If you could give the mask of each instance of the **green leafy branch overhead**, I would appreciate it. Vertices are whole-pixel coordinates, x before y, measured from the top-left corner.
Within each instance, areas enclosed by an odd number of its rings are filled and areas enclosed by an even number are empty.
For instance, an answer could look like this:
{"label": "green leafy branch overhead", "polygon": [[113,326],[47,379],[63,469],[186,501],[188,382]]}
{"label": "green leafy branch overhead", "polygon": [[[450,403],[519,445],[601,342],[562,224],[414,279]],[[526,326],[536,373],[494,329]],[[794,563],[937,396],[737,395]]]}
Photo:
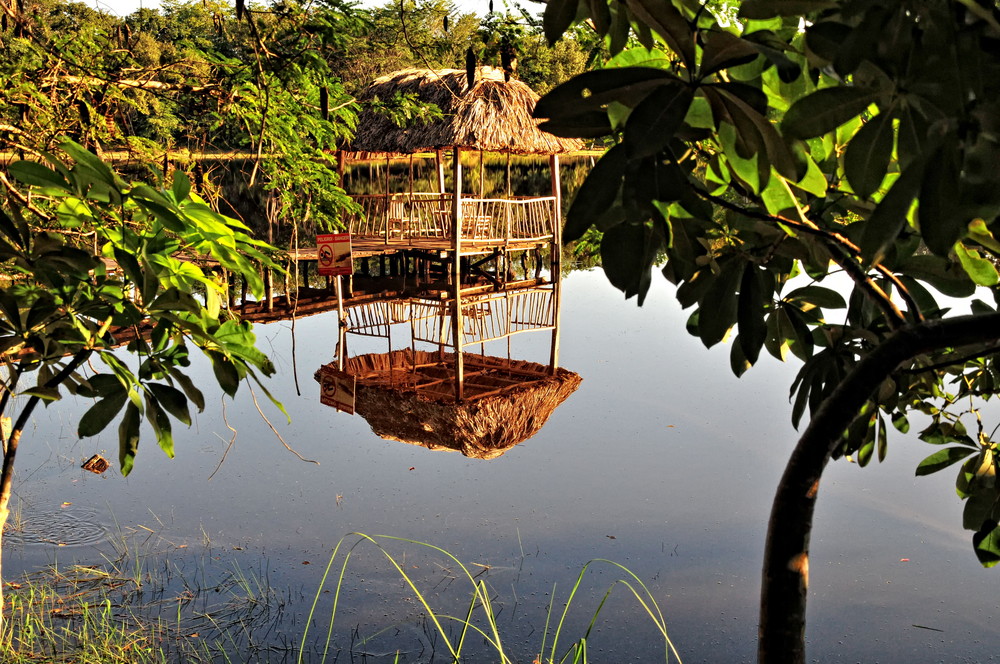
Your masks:
{"label": "green leafy branch overhead", "polygon": [[[165,453],[173,455],[172,419],[190,425],[190,404],[201,410],[205,399],[185,372],[191,345],[200,348],[211,361],[219,385],[232,396],[243,379],[273,373],[273,365],[256,347],[250,325],[229,319],[220,305],[226,295],[218,274],[198,265],[204,263],[245,277],[252,292],[259,296],[263,290],[258,265],[277,267],[268,257],[268,246],[250,237],[244,224],[216,213],[192,192],[187,176],[177,171],[169,188],[127,183],[98,158],[70,140],[61,145],[69,160],[46,154],[46,163],[20,161],[9,166],[12,176],[30,188],[35,205],[51,212],[57,228],[38,231],[17,207],[0,217],[0,253],[12,282],[0,295],[0,348],[10,369],[4,392],[5,406],[9,395],[24,393],[47,400],[58,399],[62,388],[97,400],[79,422],[80,436],[97,435],[120,415],[119,435],[121,472],[129,473],[137,450],[141,420],[148,422]],[[92,375],[81,374],[76,366],[56,384],[52,379],[62,370],[95,356],[102,360],[106,370]],[[73,246],[60,231],[66,229],[83,230],[91,235],[86,248]],[[141,360],[137,368],[128,366],[115,352],[122,343]],[[37,374],[33,385],[24,385],[29,373]]]}
{"label": "green leafy branch overhead", "polygon": [[[789,393],[796,427],[808,410],[812,419],[791,459],[775,499],[764,577],[761,654],[763,661],[802,661],[808,536],[820,473],[831,457],[847,455],[861,463],[887,455],[889,430],[908,431],[914,414],[927,423],[921,438],[958,444],[933,455],[917,469],[923,475],[963,461],[957,483],[976,555],[985,566],[1000,562],[1000,489],[994,480],[998,467],[992,428],[977,422],[979,436],[968,437],[960,430],[996,392],[1000,245],[1000,13],[992,3],[894,0],[744,0],[735,21],[694,0],[550,1],[544,13],[545,32],[553,42],[575,21],[585,20],[604,38],[611,55],[604,67],[573,78],[545,95],[534,112],[558,136],[608,137],[614,144],[596,165],[569,209],[564,236],[569,241],[600,231],[603,267],[610,281],[642,304],[659,257],[682,305],[693,309],[686,326],[709,347],[729,339],[732,370],[739,376],[758,360],[761,352],[803,363]],[[941,295],[962,300],[971,317],[954,316]],[[848,288],[827,281],[836,272],[850,279]]]}

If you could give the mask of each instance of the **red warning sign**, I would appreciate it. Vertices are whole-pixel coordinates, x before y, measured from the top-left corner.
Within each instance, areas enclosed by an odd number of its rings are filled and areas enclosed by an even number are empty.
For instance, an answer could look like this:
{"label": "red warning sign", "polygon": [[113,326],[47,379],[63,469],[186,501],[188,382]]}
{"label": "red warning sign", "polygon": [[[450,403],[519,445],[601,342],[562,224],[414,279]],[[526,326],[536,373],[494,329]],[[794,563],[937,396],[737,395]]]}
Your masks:
{"label": "red warning sign", "polygon": [[333,234],[323,234],[317,235],[317,257],[320,275],[326,276],[349,275],[353,274],[353,265],[350,233],[337,233]]}
{"label": "red warning sign", "polygon": [[351,414],[355,414],[356,377],[328,366],[323,366],[319,373],[321,389],[320,396],[320,402],[325,405],[331,406],[341,411]]}

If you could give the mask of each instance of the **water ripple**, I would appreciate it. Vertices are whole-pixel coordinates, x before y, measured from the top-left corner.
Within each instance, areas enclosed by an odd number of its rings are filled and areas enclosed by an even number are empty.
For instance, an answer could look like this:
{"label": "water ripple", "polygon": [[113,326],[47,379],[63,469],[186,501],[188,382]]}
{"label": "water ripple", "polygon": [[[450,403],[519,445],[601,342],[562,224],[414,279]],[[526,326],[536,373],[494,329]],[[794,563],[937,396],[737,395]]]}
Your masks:
{"label": "water ripple", "polygon": [[99,520],[97,511],[88,508],[67,506],[56,510],[44,510],[25,508],[19,513],[11,513],[4,535],[4,543],[29,545],[40,544],[63,546],[88,545],[102,541],[108,536],[108,530]]}

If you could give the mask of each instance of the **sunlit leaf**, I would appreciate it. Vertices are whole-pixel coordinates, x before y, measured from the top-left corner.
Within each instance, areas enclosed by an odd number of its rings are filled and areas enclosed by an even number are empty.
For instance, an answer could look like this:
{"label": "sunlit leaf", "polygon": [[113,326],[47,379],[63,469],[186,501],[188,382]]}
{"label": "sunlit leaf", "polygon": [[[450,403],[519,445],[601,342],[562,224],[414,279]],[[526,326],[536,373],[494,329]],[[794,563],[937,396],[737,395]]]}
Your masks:
{"label": "sunlit leaf", "polygon": [[915,475],[919,476],[928,475],[939,471],[964,459],[976,451],[968,447],[948,447],[937,451],[924,459],[918,464]]}

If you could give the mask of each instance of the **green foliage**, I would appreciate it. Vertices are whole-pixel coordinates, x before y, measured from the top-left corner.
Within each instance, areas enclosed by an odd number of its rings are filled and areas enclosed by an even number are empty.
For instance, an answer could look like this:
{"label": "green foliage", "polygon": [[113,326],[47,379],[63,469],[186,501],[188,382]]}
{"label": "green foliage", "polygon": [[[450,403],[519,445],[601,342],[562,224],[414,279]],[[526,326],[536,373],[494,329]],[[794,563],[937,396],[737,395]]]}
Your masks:
{"label": "green foliage", "polygon": [[[267,256],[268,246],[250,237],[244,224],[214,212],[191,189],[189,180],[178,171],[169,186],[153,187],[140,183],[128,183],[95,156],[70,140],[60,145],[65,158],[46,153],[46,164],[22,161],[11,165],[10,172],[31,190],[31,217],[22,205],[0,213],[0,253],[8,283],[0,292],[0,345],[8,368],[2,410],[15,408],[10,396],[26,393],[49,401],[59,398],[62,390],[96,400],[81,418],[77,433],[82,437],[97,435],[119,417],[119,456],[123,475],[131,471],[144,419],[166,454],[174,456],[173,421],[191,425],[190,405],[203,410],[205,398],[186,373],[191,346],[201,349],[211,361],[221,388],[232,396],[243,379],[272,374],[275,367],[257,348],[249,324],[229,320],[220,305],[225,292],[217,274],[198,266],[195,259],[247,278],[251,289],[258,297],[264,291],[257,265],[277,267]],[[139,363],[126,363],[114,350],[123,343]],[[80,366],[96,356],[104,369],[83,373]],[[19,433],[31,402],[20,413],[14,430]],[[69,242],[69,238],[85,236],[87,249]],[[52,230],[35,228],[43,219]]]}
{"label": "green foliage", "polygon": [[[731,367],[738,376],[756,362],[763,350],[782,360],[793,356],[803,363],[791,389],[793,423],[820,409],[860,359],[881,346],[892,331],[946,316],[931,290],[966,299],[980,287],[996,289],[1000,203],[1000,124],[1000,21],[991,7],[970,2],[745,0],[735,21],[721,9],[687,0],[603,2],[549,2],[544,17],[546,35],[554,42],[572,23],[588,18],[612,55],[599,69],[576,76],[547,93],[535,110],[547,130],[562,136],[605,137],[615,145],[600,160],[570,208],[565,236],[569,241],[603,232],[600,250],[610,282],[641,302],[650,282],[651,256],[666,252],[663,274],[676,285],[681,305],[694,308],[687,327],[709,347],[732,337]],[[980,427],[979,439],[955,439],[954,426],[996,392],[997,347],[991,338],[973,347],[955,348],[945,342],[887,376],[857,417],[843,423],[844,433],[838,452],[863,464],[886,455],[890,426],[905,430],[911,410],[928,414],[933,422],[921,437],[960,443],[930,457],[917,470],[922,475],[964,460],[958,481],[976,553],[985,565],[1000,561],[1000,491],[994,479],[998,467],[992,435]],[[848,298],[842,286],[819,285],[836,271],[851,278]],[[965,396],[977,400],[960,414],[948,415]],[[803,287],[784,292],[791,279]],[[974,313],[993,312],[980,302]]]}

